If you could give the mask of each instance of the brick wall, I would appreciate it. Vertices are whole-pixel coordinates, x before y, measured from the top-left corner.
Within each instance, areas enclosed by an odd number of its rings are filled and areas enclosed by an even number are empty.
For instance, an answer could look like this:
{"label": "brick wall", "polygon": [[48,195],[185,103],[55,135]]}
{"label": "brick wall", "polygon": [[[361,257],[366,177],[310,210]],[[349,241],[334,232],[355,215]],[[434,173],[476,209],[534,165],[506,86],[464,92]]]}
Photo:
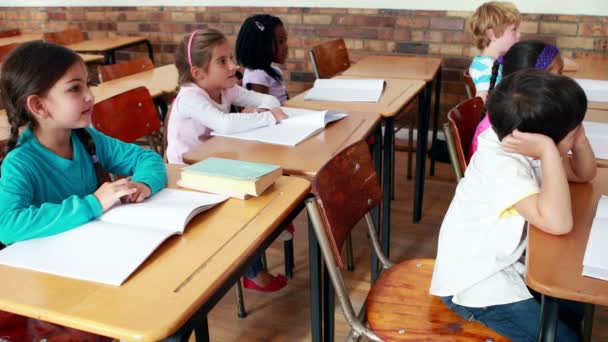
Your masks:
{"label": "brick wall", "polygon": [[[195,7],[56,7],[52,8],[0,8],[0,28],[20,28],[24,31],[51,31],[63,29],[70,26],[78,26],[91,38],[117,34],[126,35],[147,35],[154,45],[156,63],[160,65],[172,63],[176,44],[184,35],[194,29],[209,27],[221,29],[234,44],[241,22],[250,14],[265,12],[279,16],[286,25],[289,35],[289,56],[285,72],[289,93],[293,95],[309,88],[314,77],[307,53],[308,48],[322,41],[340,37],[345,38],[352,61],[368,54],[425,54],[443,57],[443,79],[442,114],[465,97],[462,70],[467,67],[476,50],[471,44],[471,38],[466,29],[466,21],[471,12],[374,9],[285,8]],[[525,14],[521,27],[524,39],[529,38],[541,39],[556,44],[566,56],[589,55],[608,55],[608,17]],[[144,49],[132,53],[144,55]]]}

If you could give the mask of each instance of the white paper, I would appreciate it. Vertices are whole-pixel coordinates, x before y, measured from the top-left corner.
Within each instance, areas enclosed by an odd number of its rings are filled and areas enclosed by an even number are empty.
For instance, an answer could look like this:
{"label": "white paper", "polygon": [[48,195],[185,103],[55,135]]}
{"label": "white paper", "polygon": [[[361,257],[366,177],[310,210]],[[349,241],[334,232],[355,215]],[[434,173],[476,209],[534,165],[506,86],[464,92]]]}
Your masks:
{"label": "white paper", "polygon": [[317,79],[314,84],[313,88],[305,95],[305,100],[320,100],[329,101],[352,102],[378,102],[382,94],[384,87],[384,80],[380,79]]}
{"label": "white paper", "polygon": [[575,79],[579,85],[584,89],[588,102],[608,102],[608,81],[604,80],[580,79]]}
{"label": "white paper", "polygon": [[590,233],[585,252],[583,262],[583,275],[600,279],[608,280],[608,253],[604,252],[608,243],[608,196],[602,196],[599,203],[594,220],[591,227]]}
{"label": "white paper", "polygon": [[608,124],[595,122],[583,121],[583,126],[588,139],[594,152],[596,158],[601,159],[608,159]]}
{"label": "white paper", "polygon": [[248,140],[258,141],[273,144],[289,146],[294,146],[312,136],[323,129],[327,123],[341,119],[348,115],[337,111],[319,111],[295,108],[282,107],[282,109],[289,118],[275,125],[258,128],[248,131],[230,134],[221,134],[213,131],[212,135]]}
{"label": "white paper", "polygon": [[15,243],[0,251],[0,264],[116,286],[120,286],[157,247],[170,236],[182,232],[187,221],[196,213],[221,202],[229,197],[174,189],[165,189],[141,203],[121,205],[111,209],[98,219],[63,233],[47,237]]}

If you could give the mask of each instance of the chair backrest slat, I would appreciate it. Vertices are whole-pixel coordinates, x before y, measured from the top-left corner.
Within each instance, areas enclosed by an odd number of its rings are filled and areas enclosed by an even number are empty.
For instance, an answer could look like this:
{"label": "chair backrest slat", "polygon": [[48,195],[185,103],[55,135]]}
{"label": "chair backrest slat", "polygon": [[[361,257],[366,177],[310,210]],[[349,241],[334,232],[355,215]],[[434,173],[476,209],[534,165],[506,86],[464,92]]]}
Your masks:
{"label": "chair backrest slat", "polygon": [[469,99],[472,98],[476,96],[476,88],[471,76],[470,75],[468,69],[465,69],[463,73],[463,78],[465,82],[465,89],[467,93]]}
{"label": "chair backrest slat", "polygon": [[69,28],[63,31],[51,32],[44,32],[44,39],[45,41],[61,45],[68,45],[78,43],[84,41],[84,35],[82,31],[78,28]]}
{"label": "chair backrest slat", "polygon": [[18,46],[19,46],[19,43],[15,43],[11,44],[0,46],[0,63],[4,62],[4,61],[13,50]]}
{"label": "chair backrest slat", "polygon": [[0,38],[3,38],[17,36],[21,34],[21,33],[20,29],[16,28],[18,29],[11,29],[0,31]]}
{"label": "chair backrest slat", "polygon": [[483,100],[479,97],[475,97],[459,104],[448,112],[447,116],[451,134],[452,134],[452,140],[455,144],[454,148],[458,157],[458,161],[452,161],[452,163],[457,162],[461,172],[463,175],[468,163],[466,157],[469,151],[476,128],[484,108]]}
{"label": "chair backrest slat", "polygon": [[344,39],[338,39],[336,40],[330,41],[314,46],[310,51],[311,58],[316,77],[321,79],[330,78],[344,71],[351,66],[346,45]]}
{"label": "chair backrest slat", "polygon": [[102,65],[98,66],[98,70],[100,82],[104,82],[138,73],[140,72],[154,69],[154,65],[149,57],[139,57],[125,62],[107,65]]}
{"label": "chair backrest slat", "polygon": [[340,267],[344,267],[340,251],[349,233],[354,227],[369,211],[380,203],[382,199],[382,193],[368,146],[364,140],[346,148],[326,163],[316,175],[312,183],[312,192],[315,196],[336,261]]}

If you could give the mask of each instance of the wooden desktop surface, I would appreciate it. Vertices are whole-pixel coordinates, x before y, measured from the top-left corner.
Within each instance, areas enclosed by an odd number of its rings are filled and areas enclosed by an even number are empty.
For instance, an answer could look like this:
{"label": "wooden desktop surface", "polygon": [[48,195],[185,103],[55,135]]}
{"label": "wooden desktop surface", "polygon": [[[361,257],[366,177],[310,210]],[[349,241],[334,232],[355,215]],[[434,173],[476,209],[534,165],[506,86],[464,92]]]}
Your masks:
{"label": "wooden desktop surface", "polygon": [[85,63],[102,62],[104,58],[104,56],[102,55],[93,54],[79,53],[80,57],[82,58]]}
{"label": "wooden desktop surface", "polygon": [[[88,282],[0,265],[0,310],[7,311],[119,339],[131,341],[155,341],[169,336],[185,323],[201,305],[207,301],[230,275],[290,213],[310,192],[310,183],[305,179],[293,177],[282,177],[260,197],[243,200],[232,199],[194,218],[182,236],[173,236],[163,243],[122,286],[117,287]],[[169,186],[174,187],[181,166],[170,166]],[[113,252],[110,245],[107,253]]]}
{"label": "wooden desktop surface", "polygon": [[421,80],[428,82],[432,81],[441,65],[441,58],[422,56],[408,56],[402,55],[398,56],[394,55],[371,55],[363,58],[355,63],[342,74],[346,76],[362,76],[380,78],[399,78]]}
{"label": "wooden desktop surface", "polygon": [[81,42],[67,45],[65,46],[71,49],[80,52],[102,52],[111,50],[135,43],[146,41],[148,37],[140,36],[115,36],[113,37],[109,37],[97,38],[89,40],[85,40]]}
{"label": "wooden desktop surface", "polygon": [[43,40],[43,34],[41,33],[24,33],[15,36],[0,38],[0,46],[9,45],[9,44],[18,43],[23,43],[31,41],[39,40]]}
{"label": "wooden desktop surface", "polygon": [[577,70],[572,71],[564,70],[564,74],[573,78],[579,78],[601,80],[608,80],[608,57],[580,57],[578,58],[574,58],[574,61],[578,66]]}
{"label": "wooden desktop surface", "polygon": [[[385,87],[379,102],[351,102],[329,101],[307,100],[303,99],[309,91],[300,94],[286,102],[286,106],[300,108],[323,110],[330,109],[334,110],[359,111],[375,113],[379,113],[384,117],[390,117],[400,114],[406,105],[424,88],[425,82],[418,80],[397,79],[385,78]],[[351,79],[372,78],[374,77],[354,76],[338,76],[333,79]]]}
{"label": "wooden desktop surface", "polygon": [[209,157],[216,157],[281,165],[285,174],[302,176],[312,178],[324,164],[344,148],[356,142],[367,138],[380,121],[380,115],[375,113],[348,112],[349,116],[327,125],[325,129],[302,142],[294,147],[270,144],[254,141],[222,137],[213,137],[190,151],[184,155],[184,161],[189,164],[203,160]]}
{"label": "wooden desktop surface", "polygon": [[124,77],[119,78],[106,82],[101,83],[95,87],[91,87],[95,96],[95,101],[99,102],[118,94],[138,87],[145,86],[150,92],[152,97],[156,97],[161,95],[175,92],[177,87],[178,73],[174,64],[169,64],[146,71]]}
{"label": "wooden desktop surface", "polygon": [[529,287],[541,293],[554,297],[601,305],[608,306],[608,281],[582,276],[582,264],[592,222],[600,195],[608,195],[608,169],[599,167],[597,175],[593,183],[576,184],[571,182],[570,187],[574,221],[574,227],[571,233],[561,236],[557,236],[545,233],[535,227],[529,228],[530,236],[527,254],[527,276],[526,281]]}

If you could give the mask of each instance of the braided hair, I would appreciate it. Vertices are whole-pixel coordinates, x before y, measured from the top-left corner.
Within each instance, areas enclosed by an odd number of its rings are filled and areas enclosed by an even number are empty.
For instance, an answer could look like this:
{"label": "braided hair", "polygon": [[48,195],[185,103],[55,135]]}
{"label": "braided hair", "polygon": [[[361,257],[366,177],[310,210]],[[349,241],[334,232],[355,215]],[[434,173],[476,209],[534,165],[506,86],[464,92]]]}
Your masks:
{"label": "braided hair", "polygon": [[277,26],[282,26],[283,24],[279,18],[268,14],[258,14],[250,17],[245,20],[242,25],[237,38],[235,50],[237,62],[243,67],[254,70],[259,69],[263,70],[274,79],[279,82],[282,81],[281,75],[271,66],[277,43],[274,31]]}
{"label": "braided hair", "polygon": [[[62,46],[41,41],[35,41],[22,44],[11,52],[3,64],[0,79],[0,92],[10,126],[10,135],[2,159],[12,150],[17,147],[20,129],[26,126],[32,129],[36,128],[38,124],[27,108],[27,100],[29,96],[34,95],[44,96],[52,87],[75,63],[82,62],[82,58],[75,52]],[[107,178],[96,155],[96,148],[93,140],[87,129],[81,128],[74,131],[90,155],[96,171],[98,183],[102,184]]]}

